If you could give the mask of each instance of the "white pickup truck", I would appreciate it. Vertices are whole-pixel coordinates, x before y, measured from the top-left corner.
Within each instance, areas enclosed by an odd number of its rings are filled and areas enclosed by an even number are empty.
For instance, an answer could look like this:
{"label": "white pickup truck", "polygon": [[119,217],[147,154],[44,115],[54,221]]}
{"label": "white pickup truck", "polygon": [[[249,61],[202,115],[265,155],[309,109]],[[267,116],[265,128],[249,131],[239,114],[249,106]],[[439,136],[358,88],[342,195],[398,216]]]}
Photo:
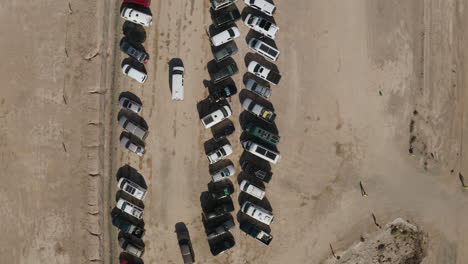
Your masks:
{"label": "white pickup truck", "polygon": [[279,82],[281,78],[280,74],[266,67],[255,61],[251,61],[248,66],[248,71],[253,74],[273,84],[277,85]]}

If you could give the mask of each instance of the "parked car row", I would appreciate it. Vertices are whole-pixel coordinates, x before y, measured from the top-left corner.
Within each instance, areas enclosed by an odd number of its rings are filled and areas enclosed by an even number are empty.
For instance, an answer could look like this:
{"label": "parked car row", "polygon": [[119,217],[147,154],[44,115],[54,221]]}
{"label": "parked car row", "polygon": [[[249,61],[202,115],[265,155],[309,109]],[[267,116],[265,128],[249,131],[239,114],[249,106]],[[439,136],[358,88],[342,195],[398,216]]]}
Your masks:
{"label": "parked car row", "polygon": [[211,180],[208,186],[208,200],[204,202],[210,206],[202,205],[202,219],[211,253],[216,256],[235,246],[235,240],[230,231],[235,225],[231,212],[235,210],[230,196],[234,191],[234,186],[229,178],[235,176],[236,170],[232,162],[227,162],[224,166],[219,162],[233,153],[233,149],[230,143],[224,139],[236,130],[232,122],[226,122],[232,115],[232,110],[226,100],[238,92],[233,81],[229,83],[229,78],[238,72],[238,68],[231,56],[238,52],[238,48],[234,40],[240,36],[240,32],[234,23],[242,17],[235,4],[236,0],[211,0],[211,12],[214,27],[219,29],[217,33],[210,36],[214,58],[212,67],[208,67],[211,80],[210,94],[206,99],[209,109],[201,118],[202,125],[206,128],[211,128],[213,132],[213,141],[218,145],[206,154],[209,164],[216,168],[211,173]]}
{"label": "parked car row", "polygon": [[[271,104],[266,101],[271,97],[272,91],[269,84],[278,85],[282,76],[270,66],[257,60],[250,60],[247,66],[247,71],[255,77],[246,77],[245,88],[252,95],[243,98],[241,102],[241,108],[249,113],[255,118],[241,125],[247,137],[241,137],[241,144],[245,151],[260,159],[276,165],[281,158],[277,148],[281,137],[271,130],[277,115],[272,108]],[[269,246],[273,238],[264,226],[270,226],[274,218],[273,213],[269,210],[260,205],[265,199],[266,191],[263,183],[269,183],[272,177],[272,172],[258,165],[254,158],[241,160],[242,173],[249,175],[239,183],[240,190],[253,198],[242,203],[240,211],[248,217],[249,221],[245,220],[240,223],[240,229],[248,235]],[[276,62],[281,52],[271,42],[276,38],[279,28],[270,18],[250,13],[244,18],[244,24],[252,30],[261,35],[261,37],[252,37],[247,42],[249,49],[271,62]],[[265,0],[244,0],[246,5],[270,17],[272,16],[276,9],[275,5]]]}
{"label": "parked car row", "polygon": [[[120,50],[130,57],[122,61],[122,70],[123,74],[140,83],[144,83],[147,79],[147,73],[144,64],[146,64],[150,57],[143,46],[140,40],[124,37],[120,43]],[[142,27],[148,27],[152,25],[152,17],[150,8],[151,0],[123,0],[120,12],[120,16],[126,21]],[[130,33],[125,35],[131,35]]]}
{"label": "parked car row", "polygon": [[[126,252],[139,259],[144,253],[144,244],[142,240],[145,233],[145,231],[142,220],[144,212],[143,208],[135,203],[141,203],[146,196],[147,192],[146,188],[132,179],[130,177],[129,169],[121,174],[116,187],[123,193],[118,200],[114,209],[111,213],[111,223],[120,230],[119,237],[119,246]],[[130,259],[124,258],[120,262],[131,264]],[[129,168],[124,166],[123,168]]]}
{"label": "parked car row", "polygon": [[[143,263],[141,258],[145,250],[145,246],[142,240],[145,233],[143,221],[144,210],[143,207],[143,201],[147,193],[146,184],[142,177],[140,182],[135,180],[127,170],[126,173],[121,174],[118,180],[117,185],[119,191],[116,206],[111,213],[112,220],[112,224],[120,230],[118,242],[123,251],[134,257],[131,258],[121,254],[120,261],[121,264],[128,264]],[[150,8],[151,0],[123,0],[120,11],[120,15],[126,22],[124,23],[124,36],[119,44],[120,50],[128,56],[127,58],[122,61],[122,70],[123,74],[140,83],[144,83],[147,79],[147,75],[145,67],[150,57],[142,44],[146,38],[146,33],[143,27],[148,27],[152,25],[152,17]],[[139,156],[145,155],[145,146],[144,141],[148,135],[148,129],[145,122],[139,115],[142,110],[142,104],[139,98],[128,92],[120,94],[119,100],[119,104],[122,108],[118,116],[118,123],[124,130],[120,136],[120,143],[123,147]],[[139,32],[144,32],[144,38],[136,38]],[[125,29],[126,24],[133,25],[127,31]]]}

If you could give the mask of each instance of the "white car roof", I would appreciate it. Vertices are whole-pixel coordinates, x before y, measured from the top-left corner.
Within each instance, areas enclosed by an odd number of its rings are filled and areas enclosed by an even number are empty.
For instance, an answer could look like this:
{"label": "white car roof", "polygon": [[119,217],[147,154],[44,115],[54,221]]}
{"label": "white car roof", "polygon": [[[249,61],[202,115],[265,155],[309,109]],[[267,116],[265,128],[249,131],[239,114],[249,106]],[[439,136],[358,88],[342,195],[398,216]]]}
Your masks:
{"label": "white car roof", "polygon": [[234,26],[221,32],[215,35],[211,38],[213,45],[218,46],[227,42],[230,37],[228,30],[232,29],[233,33],[234,31],[234,37],[233,35],[232,39],[239,37],[237,36],[240,36],[240,32],[238,28]]}
{"label": "white car roof", "polygon": [[255,61],[251,61],[248,66],[248,71],[253,73],[253,69],[258,65],[259,65],[259,63]]}
{"label": "white car roof", "polygon": [[131,22],[140,24],[144,26],[150,26],[152,23],[152,16],[148,14],[139,11],[128,7],[124,7],[121,13],[121,17]]}
{"label": "white car roof", "polygon": [[[122,68],[123,73],[128,76],[137,81],[141,83],[143,83],[146,81],[147,75],[146,73],[141,72],[134,68],[130,65],[129,64],[125,64]],[[126,72],[129,67],[128,73],[126,73]]]}

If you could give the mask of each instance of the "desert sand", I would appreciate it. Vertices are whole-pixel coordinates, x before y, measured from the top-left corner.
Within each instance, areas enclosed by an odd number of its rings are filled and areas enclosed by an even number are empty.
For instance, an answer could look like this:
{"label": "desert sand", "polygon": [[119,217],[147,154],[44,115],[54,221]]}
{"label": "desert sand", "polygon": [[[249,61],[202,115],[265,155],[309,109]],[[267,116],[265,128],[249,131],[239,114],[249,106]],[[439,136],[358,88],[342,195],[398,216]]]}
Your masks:
{"label": "desert sand", "polygon": [[[4,36],[0,41],[4,61],[0,75],[3,82],[0,103],[1,163],[3,170],[0,198],[5,232],[0,243],[0,255],[12,263],[118,263],[117,229],[111,225],[109,212],[115,206],[117,170],[128,163],[145,177],[149,193],[145,200],[145,263],[182,263],[173,226],[183,221],[189,229],[197,263],[312,263],[323,263],[331,256],[330,243],[339,255],[365,235],[378,231],[371,215],[382,225],[400,217],[415,225],[427,234],[428,248],[423,264],[466,264],[468,242],[463,233],[468,228],[467,193],[461,186],[457,173],[468,174],[466,163],[468,98],[466,82],[467,0],[427,0],[407,1],[367,0],[345,1],[275,0],[278,10],[273,17],[280,28],[275,42],[282,53],[276,65],[283,76],[279,85],[272,87],[271,101],[278,116],[276,122],[281,138],[279,149],[283,160],[272,166],[273,178],[267,186],[267,199],[276,217],[270,228],[274,239],[268,247],[240,232],[237,226],[232,232],[237,246],[218,257],[211,256],[201,220],[200,196],[210,179],[204,146],[212,133],[201,126],[196,105],[209,94],[202,81],[209,79],[206,65],[212,58],[206,30],[211,23],[208,1],[153,1],[151,8],[154,18],[144,44],[151,57],[146,67],[150,78],[143,86],[121,75],[121,61],[126,57],[119,49],[123,21],[119,16],[120,1],[74,1],[58,3],[47,0],[40,3],[5,3],[0,6]],[[147,152],[142,159],[119,146],[118,97],[125,90],[136,94],[143,102],[142,116],[148,124],[150,133],[146,141]],[[170,100],[168,63],[173,57],[182,59],[185,66],[185,101],[177,102]],[[242,112],[237,94],[231,102],[236,133],[228,138],[235,149],[230,157],[238,170],[241,153],[239,116]],[[236,40],[241,52],[233,56],[241,72],[232,78],[241,90],[245,64],[247,27],[237,22],[242,36]],[[233,195],[237,217],[239,189],[234,176],[236,191]],[[363,183],[368,197],[361,196],[359,182]],[[245,8],[241,0],[237,2],[238,9]]]}

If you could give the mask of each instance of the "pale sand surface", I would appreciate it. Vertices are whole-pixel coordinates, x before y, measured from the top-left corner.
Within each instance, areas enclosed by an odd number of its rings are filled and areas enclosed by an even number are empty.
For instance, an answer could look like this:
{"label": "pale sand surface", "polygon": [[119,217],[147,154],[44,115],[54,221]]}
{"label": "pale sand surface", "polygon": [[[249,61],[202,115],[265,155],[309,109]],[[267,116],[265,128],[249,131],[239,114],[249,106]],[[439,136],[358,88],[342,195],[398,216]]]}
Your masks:
{"label": "pale sand surface", "polygon": [[[182,263],[173,225],[181,221],[188,225],[198,263],[319,263],[330,256],[329,243],[339,252],[351,246],[363,234],[376,231],[371,212],[381,224],[399,217],[409,220],[428,234],[429,250],[423,263],[465,264],[467,242],[463,234],[468,226],[467,197],[458,180],[458,171],[468,175],[466,160],[467,94],[466,77],[466,0],[386,1],[343,1],[277,0],[275,19],[280,28],[276,42],[282,53],[277,64],[283,76],[280,85],[274,86],[271,100],[278,115],[276,123],[282,139],[279,149],[283,157],[279,164],[273,166],[274,177],[267,187],[267,197],[276,218],[271,227],[274,240],[268,248],[234,228],[236,247],[218,257],[211,256],[201,222],[200,196],[210,179],[203,143],[211,137],[210,131],[202,128],[195,105],[209,94],[201,82],[209,77],[205,64],[212,58],[205,29],[211,24],[208,1],[163,1],[153,1],[151,8],[155,19],[144,45],[152,57],[148,66],[149,80],[142,86],[120,74],[120,63],[124,56],[115,46],[120,42],[122,21],[118,15],[119,2],[71,1],[71,15],[67,2],[7,3],[0,5],[2,32],[8,32],[0,41],[4,61],[1,65],[0,117],[2,121],[0,150],[3,172],[0,196],[3,211],[0,222],[7,226],[0,242],[0,255],[12,263],[84,263],[90,259],[102,259],[104,263],[116,263],[120,250],[116,244],[117,230],[111,226],[108,212],[115,204],[115,174],[120,166],[128,163],[144,175],[150,191],[145,200],[146,244],[145,263]],[[146,155],[141,159],[118,146],[117,99],[121,91],[132,91],[143,100],[143,115],[150,128]],[[170,100],[167,62],[174,57],[182,58],[186,67],[185,100],[177,103]],[[234,58],[241,70],[233,79],[240,90],[245,64],[247,27],[238,22],[242,35],[236,42],[241,50]],[[239,170],[238,160],[240,155],[239,96],[231,101],[237,133],[229,137],[235,153],[229,157]],[[414,157],[407,154],[411,136],[416,136]],[[360,196],[358,181],[363,182],[369,197]],[[233,197],[237,209],[238,187]]]}

